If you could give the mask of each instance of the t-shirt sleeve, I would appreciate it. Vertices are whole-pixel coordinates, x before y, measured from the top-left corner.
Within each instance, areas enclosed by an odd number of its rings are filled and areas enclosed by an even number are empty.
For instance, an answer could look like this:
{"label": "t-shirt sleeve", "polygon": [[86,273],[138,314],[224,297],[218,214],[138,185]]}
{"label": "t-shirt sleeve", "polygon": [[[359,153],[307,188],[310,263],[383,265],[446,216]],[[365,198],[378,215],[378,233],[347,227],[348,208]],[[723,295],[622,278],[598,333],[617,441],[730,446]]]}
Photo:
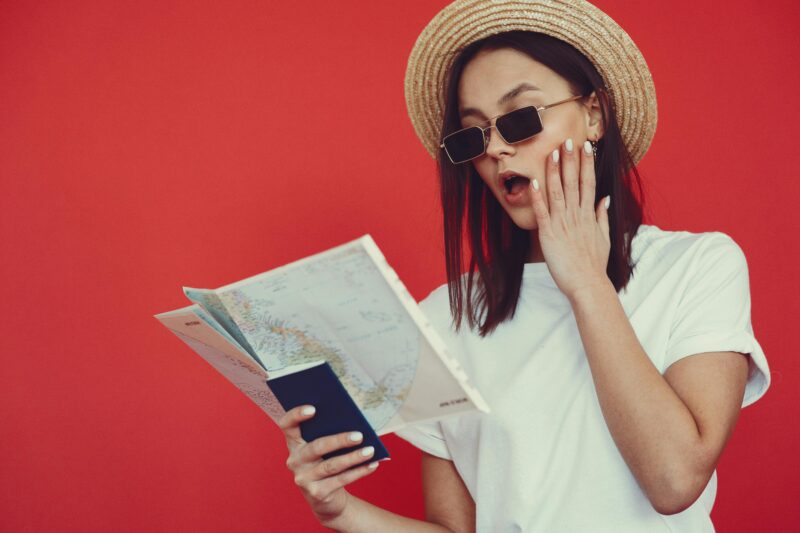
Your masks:
{"label": "t-shirt sleeve", "polygon": [[410,443],[417,448],[432,455],[445,459],[452,460],[443,435],[440,423],[433,420],[433,422],[416,423],[396,431],[395,434],[404,440]]}
{"label": "t-shirt sleeve", "polygon": [[749,372],[742,407],[752,404],[765,393],[770,383],[770,372],[763,350],[755,338],[751,322],[751,304],[748,267],[744,253],[732,238],[722,232],[714,232],[708,235],[690,272],[691,277],[680,301],[670,332],[666,353],[665,370],[673,363],[687,356],[705,352],[734,351],[749,355]]}

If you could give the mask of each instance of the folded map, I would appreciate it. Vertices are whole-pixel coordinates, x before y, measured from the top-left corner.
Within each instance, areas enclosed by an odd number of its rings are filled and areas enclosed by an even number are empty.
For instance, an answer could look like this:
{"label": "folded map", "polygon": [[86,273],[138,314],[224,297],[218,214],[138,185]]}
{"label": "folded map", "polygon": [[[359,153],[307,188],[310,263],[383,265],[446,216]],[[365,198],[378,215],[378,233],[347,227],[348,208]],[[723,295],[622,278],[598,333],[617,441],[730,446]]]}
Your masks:
{"label": "folded map", "polygon": [[193,305],[154,316],[187,344],[276,421],[285,413],[266,382],[271,373],[291,371],[291,367],[321,361],[327,362],[378,435],[390,433],[410,424],[433,420],[474,410],[489,412],[489,408],[369,235],[252,277],[213,290],[184,287],[184,292]]}

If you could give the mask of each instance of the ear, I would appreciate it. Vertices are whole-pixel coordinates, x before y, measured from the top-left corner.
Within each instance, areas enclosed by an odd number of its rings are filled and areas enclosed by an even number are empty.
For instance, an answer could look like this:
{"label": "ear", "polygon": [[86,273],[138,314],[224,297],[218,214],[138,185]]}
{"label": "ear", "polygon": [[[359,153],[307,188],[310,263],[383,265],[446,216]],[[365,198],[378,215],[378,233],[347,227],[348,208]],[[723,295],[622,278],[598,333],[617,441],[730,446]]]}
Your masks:
{"label": "ear", "polygon": [[[603,137],[604,131],[602,116],[602,109],[597,95],[594,90],[586,99],[583,104],[585,113],[585,123],[587,138],[591,140],[598,140]],[[601,97],[606,96],[601,93]]]}

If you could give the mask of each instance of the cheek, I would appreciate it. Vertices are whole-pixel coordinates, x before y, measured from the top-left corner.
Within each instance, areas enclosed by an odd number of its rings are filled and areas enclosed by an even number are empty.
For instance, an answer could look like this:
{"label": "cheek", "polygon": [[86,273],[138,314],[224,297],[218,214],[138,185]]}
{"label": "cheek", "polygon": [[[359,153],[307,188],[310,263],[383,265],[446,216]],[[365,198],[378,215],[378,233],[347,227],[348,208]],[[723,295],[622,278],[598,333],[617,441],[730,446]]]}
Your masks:
{"label": "cheek", "polygon": [[553,151],[558,145],[556,141],[549,139],[538,139],[537,142],[527,146],[521,146],[518,151],[517,158],[522,161],[524,166],[532,175],[531,177],[538,177],[541,184],[545,179],[548,160]]}

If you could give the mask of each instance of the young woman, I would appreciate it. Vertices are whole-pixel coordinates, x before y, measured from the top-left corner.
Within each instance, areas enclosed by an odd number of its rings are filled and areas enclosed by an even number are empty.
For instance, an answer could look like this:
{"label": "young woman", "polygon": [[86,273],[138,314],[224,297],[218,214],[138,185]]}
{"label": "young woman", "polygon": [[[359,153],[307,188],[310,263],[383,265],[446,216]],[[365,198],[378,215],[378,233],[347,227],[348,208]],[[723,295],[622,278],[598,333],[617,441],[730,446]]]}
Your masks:
{"label": "young woman", "polygon": [[[500,1],[458,0],[439,13],[420,35],[409,61],[405,86],[409,113],[421,141],[439,162],[448,280],[420,304],[493,411],[449,418],[397,432],[422,450],[426,522],[395,515],[348,494],[344,486],[374,471],[369,449],[322,461],[322,454],[356,444],[349,433],[303,442],[297,425],[314,415],[300,407],[288,412],[282,422],[290,453],[287,464],[321,524],[342,531],[520,531],[713,532],[709,515],[716,492],[715,468],[742,408],[760,398],[769,386],[769,368],[751,327],[747,260],[738,245],[723,232],[668,231],[642,223],[641,191],[635,166],[651,144],[656,122],[655,92],[647,65],[630,37],[609,17],[584,0]],[[467,229],[469,267],[463,275],[462,235]]]}

